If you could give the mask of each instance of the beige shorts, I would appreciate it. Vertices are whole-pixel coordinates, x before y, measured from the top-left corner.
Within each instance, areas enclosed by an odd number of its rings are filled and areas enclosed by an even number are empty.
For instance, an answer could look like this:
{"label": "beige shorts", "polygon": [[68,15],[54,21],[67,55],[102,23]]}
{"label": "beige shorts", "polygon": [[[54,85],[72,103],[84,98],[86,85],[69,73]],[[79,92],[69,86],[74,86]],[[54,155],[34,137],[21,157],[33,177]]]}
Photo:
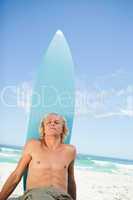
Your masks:
{"label": "beige shorts", "polygon": [[67,193],[60,190],[52,186],[48,186],[48,187],[39,188],[31,189],[25,192],[24,195],[21,196],[17,198],[11,198],[8,200],[73,200],[71,196]]}

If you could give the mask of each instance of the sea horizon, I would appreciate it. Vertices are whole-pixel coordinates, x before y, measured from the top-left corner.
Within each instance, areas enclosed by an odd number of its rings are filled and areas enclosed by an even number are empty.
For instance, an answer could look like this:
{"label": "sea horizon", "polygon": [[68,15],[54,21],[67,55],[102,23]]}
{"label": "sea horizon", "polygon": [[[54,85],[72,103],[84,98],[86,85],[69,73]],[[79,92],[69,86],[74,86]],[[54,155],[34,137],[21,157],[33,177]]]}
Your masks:
{"label": "sea horizon", "polygon": [[[133,176],[133,160],[124,159],[108,157],[95,155],[91,155],[87,154],[77,153],[77,156],[75,160],[75,167],[80,170],[90,171],[104,173],[115,174],[119,174]],[[10,145],[6,145],[0,144],[0,164],[6,163],[11,164],[17,164],[22,154],[22,146]]]}
{"label": "sea horizon", "polygon": [[[133,165],[133,159],[122,158],[109,156],[105,156],[99,155],[91,154],[80,152],[78,152],[77,155],[77,159],[83,158],[85,159],[89,157],[90,158],[96,160],[108,161],[115,162],[120,164],[124,164]],[[0,150],[1,152],[1,148],[5,148],[9,149],[20,150],[20,151],[22,150],[24,146],[16,145],[0,144]]]}

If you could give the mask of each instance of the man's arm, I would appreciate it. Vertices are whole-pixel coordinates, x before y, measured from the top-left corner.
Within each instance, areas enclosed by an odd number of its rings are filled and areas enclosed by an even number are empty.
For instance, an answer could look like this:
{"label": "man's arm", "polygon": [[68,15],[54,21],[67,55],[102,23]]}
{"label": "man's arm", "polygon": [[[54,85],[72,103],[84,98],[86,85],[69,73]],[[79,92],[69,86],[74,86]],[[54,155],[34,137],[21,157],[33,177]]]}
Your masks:
{"label": "man's arm", "polygon": [[20,181],[23,174],[25,170],[30,162],[32,158],[30,154],[26,153],[29,145],[28,143],[25,148],[24,153],[18,164],[16,168],[11,174],[5,183],[0,193],[0,200],[6,200],[9,196],[14,190]]}
{"label": "man's arm", "polygon": [[70,164],[68,170],[68,192],[71,196],[73,199],[74,200],[76,200],[76,184],[74,174],[74,161],[76,157],[76,149],[74,149],[74,158]]}

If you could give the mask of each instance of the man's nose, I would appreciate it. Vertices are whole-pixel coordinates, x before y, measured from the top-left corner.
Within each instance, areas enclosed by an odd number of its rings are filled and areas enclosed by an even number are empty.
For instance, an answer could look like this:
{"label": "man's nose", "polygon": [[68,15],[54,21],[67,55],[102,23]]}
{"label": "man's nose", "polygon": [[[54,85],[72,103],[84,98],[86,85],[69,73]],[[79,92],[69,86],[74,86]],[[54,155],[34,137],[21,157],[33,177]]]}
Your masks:
{"label": "man's nose", "polygon": [[55,126],[55,122],[51,122],[52,127],[54,124]]}

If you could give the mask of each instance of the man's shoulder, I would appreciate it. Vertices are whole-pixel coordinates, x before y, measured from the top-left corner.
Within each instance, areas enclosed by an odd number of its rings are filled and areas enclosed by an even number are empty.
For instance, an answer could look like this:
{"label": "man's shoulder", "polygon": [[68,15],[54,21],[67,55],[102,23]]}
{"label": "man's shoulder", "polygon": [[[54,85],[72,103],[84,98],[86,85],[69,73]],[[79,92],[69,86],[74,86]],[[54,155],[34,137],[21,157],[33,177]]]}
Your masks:
{"label": "man's shoulder", "polygon": [[77,150],[76,152],[76,146],[75,146],[71,144],[64,144],[67,151],[71,153],[71,155],[72,153],[75,158],[76,156],[77,152],[76,154]]}
{"label": "man's shoulder", "polygon": [[26,148],[30,148],[38,144],[40,144],[40,141],[36,139],[30,139],[26,142],[25,147]]}
{"label": "man's shoulder", "polygon": [[76,148],[77,147],[71,144],[64,144],[66,148],[70,149],[71,150],[75,150]]}

